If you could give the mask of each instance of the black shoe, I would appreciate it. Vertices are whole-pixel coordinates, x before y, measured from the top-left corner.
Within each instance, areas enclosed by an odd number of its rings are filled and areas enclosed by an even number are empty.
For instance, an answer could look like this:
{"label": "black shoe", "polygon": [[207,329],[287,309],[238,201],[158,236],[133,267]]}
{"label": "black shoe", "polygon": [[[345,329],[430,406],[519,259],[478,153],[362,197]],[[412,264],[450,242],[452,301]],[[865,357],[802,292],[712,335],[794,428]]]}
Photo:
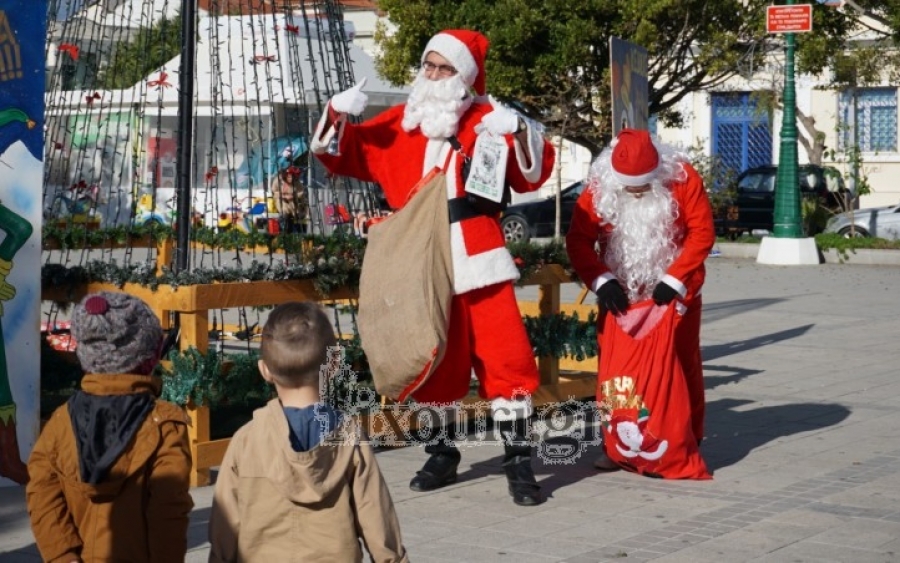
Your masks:
{"label": "black shoe", "polygon": [[461,457],[459,452],[454,449],[452,452],[448,452],[432,453],[423,467],[410,482],[410,489],[417,492],[426,492],[438,489],[445,486],[456,482],[457,478],[457,470]]}
{"label": "black shoe", "polygon": [[531,461],[530,457],[520,456],[516,457],[504,462],[504,470],[506,474],[509,486],[509,492],[512,497],[515,504],[521,506],[534,506],[544,503],[545,499],[540,491],[540,487],[537,483],[531,465]]}

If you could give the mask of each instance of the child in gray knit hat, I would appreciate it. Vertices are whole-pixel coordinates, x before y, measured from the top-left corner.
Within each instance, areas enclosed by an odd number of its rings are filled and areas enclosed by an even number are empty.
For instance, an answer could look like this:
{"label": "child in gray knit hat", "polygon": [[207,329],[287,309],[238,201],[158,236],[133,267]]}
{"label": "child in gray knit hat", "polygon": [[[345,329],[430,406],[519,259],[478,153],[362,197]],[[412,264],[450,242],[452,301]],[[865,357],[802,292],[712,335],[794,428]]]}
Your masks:
{"label": "child in gray knit hat", "polygon": [[140,299],[123,293],[101,292],[85,299],[75,309],[72,320],[71,331],[77,344],[76,353],[85,372],[102,374],[131,373],[149,375],[158,362],[163,333],[159,320],[149,307]]}
{"label": "child in gray knit hat", "polygon": [[[30,480],[25,491],[34,536],[44,561],[184,561],[187,545],[188,516],[193,504],[189,491],[191,459],[187,417],[181,407],[158,399],[162,385],[161,378],[151,375],[160,358],[163,330],[153,311],[141,299],[122,293],[102,292],[89,295],[73,310],[72,333],[77,343],[76,353],[86,373],[77,392],[53,413],[34,447],[28,466]],[[143,515],[137,520],[122,515]]]}

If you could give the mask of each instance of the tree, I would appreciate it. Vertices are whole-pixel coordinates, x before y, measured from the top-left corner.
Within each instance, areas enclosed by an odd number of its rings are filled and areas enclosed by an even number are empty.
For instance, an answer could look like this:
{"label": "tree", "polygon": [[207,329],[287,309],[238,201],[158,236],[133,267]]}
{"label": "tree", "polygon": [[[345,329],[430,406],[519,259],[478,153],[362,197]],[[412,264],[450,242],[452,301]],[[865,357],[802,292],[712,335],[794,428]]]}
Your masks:
{"label": "tree", "polygon": [[181,50],[181,16],[177,15],[170,19],[163,19],[150,27],[141,28],[131,40],[118,42],[111,61],[100,81],[99,87],[105,89],[121,89],[130,87],[143,79],[149,74],[178,55]]}
{"label": "tree", "polygon": [[767,0],[641,0],[542,0],[380,0],[379,6],[398,29],[390,36],[382,26],[375,38],[384,51],[377,61],[379,72],[394,84],[407,83],[430,36],[446,28],[468,28],[482,30],[492,42],[486,65],[489,91],[499,98],[514,104],[526,115],[540,121],[552,131],[597,153],[609,138],[611,130],[609,80],[609,37],[616,36],[646,47],[651,58],[648,73],[650,113],[660,116],[665,123],[678,124],[683,118],[677,110],[679,102],[693,92],[716,88],[740,72],[749,59],[760,61],[763,52],[753,47],[764,40],[764,10]]}

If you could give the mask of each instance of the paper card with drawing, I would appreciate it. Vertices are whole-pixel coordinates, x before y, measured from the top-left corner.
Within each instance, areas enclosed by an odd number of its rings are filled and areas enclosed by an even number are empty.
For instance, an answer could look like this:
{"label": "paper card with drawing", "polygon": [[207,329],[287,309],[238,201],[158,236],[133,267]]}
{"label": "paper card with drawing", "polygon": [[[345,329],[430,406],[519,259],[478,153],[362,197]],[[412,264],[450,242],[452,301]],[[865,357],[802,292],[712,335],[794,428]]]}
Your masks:
{"label": "paper card with drawing", "polygon": [[506,169],[509,150],[504,137],[495,137],[487,133],[478,135],[474,149],[470,171],[464,188],[467,193],[475,194],[496,202],[501,202],[504,190]]}

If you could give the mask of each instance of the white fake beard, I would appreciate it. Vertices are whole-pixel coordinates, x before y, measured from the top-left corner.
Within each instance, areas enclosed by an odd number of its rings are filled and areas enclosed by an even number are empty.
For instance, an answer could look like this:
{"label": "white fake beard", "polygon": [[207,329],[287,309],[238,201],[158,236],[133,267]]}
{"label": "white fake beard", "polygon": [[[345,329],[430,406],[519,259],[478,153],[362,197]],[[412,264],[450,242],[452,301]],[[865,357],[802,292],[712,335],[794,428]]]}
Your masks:
{"label": "white fake beard", "polygon": [[604,198],[599,212],[613,227],[609,237],[605,259],[614,274],[623,285],[630,302],[634,303],[650,297],[656,284],[664,275],[679,252],[675,242],[675,231],[674,224],[677,213],[670,191],[658,181],[653,181],[650,190],[638,198],[622,189],[614,189]]}
{"label": "white fake beard", "polygon": [[468,95],[467,87],[459,74],[439,80],[430,80],[421,71],[412,86],[412,91],[408,99],[401,125],[405,131],[410,132],[419,127],[424,135],[431,139],[442,139],[455,135],[458,131],[459,120],[473,103],[473,98]]}

